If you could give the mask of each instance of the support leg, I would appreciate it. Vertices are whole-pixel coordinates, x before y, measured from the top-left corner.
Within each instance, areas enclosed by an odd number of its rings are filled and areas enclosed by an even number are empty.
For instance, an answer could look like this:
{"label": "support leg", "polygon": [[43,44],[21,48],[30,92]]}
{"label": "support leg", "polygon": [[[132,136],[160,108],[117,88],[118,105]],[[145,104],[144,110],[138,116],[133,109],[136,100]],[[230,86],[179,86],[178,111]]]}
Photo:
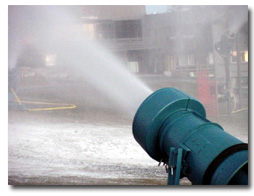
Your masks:
{"label": "support leg", "polygon": [[179,185],[180,179],[181,170],[182,164],[183,150],[182,148],[178,148],[177,151],[173,146],[170,150],[169,164],[168,177],[168,185]]}

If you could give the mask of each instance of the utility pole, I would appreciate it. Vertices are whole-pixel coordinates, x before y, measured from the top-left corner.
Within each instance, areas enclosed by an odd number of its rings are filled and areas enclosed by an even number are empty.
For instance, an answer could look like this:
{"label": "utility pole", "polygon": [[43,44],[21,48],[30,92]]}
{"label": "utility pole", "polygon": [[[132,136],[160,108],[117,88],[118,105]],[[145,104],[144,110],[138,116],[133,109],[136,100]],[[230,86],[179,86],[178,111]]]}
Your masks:
{"label": "utility pole", "polygon": [[229,60],[228,56],[226,56],[225,58],[224,56],[225,68],[226,80],[226,84],[227,100],[227,110],[229,117],[231,114],[231,110],[232,112],[231,105],[231,84],[230,75]]}
{"label": "utility pole", "polygon": [[239,48],[239,44],[238,39],[239,41],[239,36],[237,32],[235,39],[236,43],[237,60],[237,77],[238,91],[239,101],[238,108],[242,108],[242,90],[241,75],[241,56]]}
{"label": "utility pole", "polygon": [[216,43],[215,46],[216,51],[222,56],[224,61],[225,67],[226,85],[227,106],[227,111],[229,116],[230,116],[232,112],[231,103],[231,80],[230,73],[229,58],[231,54],[232,46],[232,41],[234,37],[234,34],[231,35],[227,32],[221,36],[221,38],[220,42]]}

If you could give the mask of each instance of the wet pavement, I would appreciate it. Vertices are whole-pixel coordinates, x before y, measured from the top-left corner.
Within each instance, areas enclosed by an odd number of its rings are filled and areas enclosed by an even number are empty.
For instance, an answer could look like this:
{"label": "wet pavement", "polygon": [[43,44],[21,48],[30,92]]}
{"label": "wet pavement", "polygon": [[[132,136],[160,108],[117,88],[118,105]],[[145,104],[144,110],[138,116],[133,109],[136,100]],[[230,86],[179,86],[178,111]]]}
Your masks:
{"label": "wet pavement", "polygon": [[[163,166],[158,167],[158,163],[148,156],[135,140],[132,134],[132,119],[128,116],[106,108],[95,107],[82,102],[83,96],[79,99],[77,94],[69,93],[67,99],[61,99],[63,94],[62,89],[58,91],[36,93],[32,94],[27,92],[19,93],[20,99],[34,100],[57,102],[62,101],[72,104],[76,104],[77,108],[63,110],[41,111],[32,112],[19,110],[17,106],[9,106],[8,154],[9,180],[9,185],[166,185],[167,179],[167,174]],[[220,123],[226,131],[245,142],[248,142],[248,115],[246,112],[229,117],[221,117]],[[185,185],[191,185],[187,178],[181,180],[180,184]],[[27,104],[26,107],[32,107]]]}
{"label": "wet pavement", "polygon": [[[163,167],[158,167],[156,162],[151,159],[136,142],[131,134],[131,125],[118,125],[114,122],[105,124],[99,121],[87,123],[84,119],[74,121],[72,117],[69,123],[67,119],[56,114],[60,111],[48,112],[30,112],[13,110],[9,112],[9,184],[16,185],[105,185],[132,185],[153,184],[164,185],[167,175]],[[100,114],[91,114],[90,112],[89,116],[95,115],[94,119],[101,119]],[[70,114],[76,111],[66,111],[65,112]]]}

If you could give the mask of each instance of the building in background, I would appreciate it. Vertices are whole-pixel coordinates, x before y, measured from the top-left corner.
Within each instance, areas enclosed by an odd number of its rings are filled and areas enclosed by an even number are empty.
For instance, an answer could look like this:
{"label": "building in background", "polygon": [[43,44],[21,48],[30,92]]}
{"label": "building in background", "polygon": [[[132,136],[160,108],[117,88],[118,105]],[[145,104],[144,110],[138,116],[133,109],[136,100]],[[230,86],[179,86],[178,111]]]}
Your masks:
{"label": "building in background", "polygon": [[[102,6],[98,5],[96,6],[70,6],[71,11],[76,14],[77,20],[75,26],[70,27],[59,24],[53,24],[52,29],[60,27],[67,28],[72,31],[82,31],[92,39],[97,41],[115,54],[130,71],[136,74],[152,78],[156,76],[156,80],[172,81],[178,84],[182,82],[188,93],[189,84],[197,85],[197,81],[200,74],[205,74],[212,81],[216,81],[216,91],[223,96],[223,91],[230,91],[240,108],[245,103],[248,96],[248,6],[141,6],[143,5],[135,6]],[[228,64],[228,70],[225,66],[225,57],[218,52],[215,46],[222,38],[227,33],[233,36],[230,42],[230,54],[226,57]],[[34,64],[32,58],[37,56],[41,60],[43,55],[36,51],[33,46],[37,44],[35,40],[31,45],[30,41],[27,48],[24,52],[24,57],[18,63],[25,65]],[[50,67],[56,65],[61,66],[61,62],[54,53],[50,50],[49,55],[45,56],[45,66]],[[230,89],[225,88],[226,81],[230,81]]]}
{"label": "building in background", "polygon": [[[107,21],[103,20],[97,20],[96,29],[96,38],[121,58],[125,65],[133,72],[143,75],[163,75],[175,80],[190,82],[197,81],[198,76],[205,73],[211,82],[211,88],[215,88],[218,94],[222,99],[228,96],[228,100],[234,99],[240,109],[248,96],[248,11],[247,6],[146,6],[146,15],[141,7],[136,7],[138,14],[131,19],[123,20],[116,16]],[[229,54],[226,58],[217,51],[215,45],[221,41],[222,37],[229,33],[233,36],[230,40],[229,49]],[[236,106],[232,106],[230,110],[236,109]],[[228,95],[224,92],[231,91]],[[126,11],[129,9],[127,5]],[[228,69],[226,65],[228,62]]]}

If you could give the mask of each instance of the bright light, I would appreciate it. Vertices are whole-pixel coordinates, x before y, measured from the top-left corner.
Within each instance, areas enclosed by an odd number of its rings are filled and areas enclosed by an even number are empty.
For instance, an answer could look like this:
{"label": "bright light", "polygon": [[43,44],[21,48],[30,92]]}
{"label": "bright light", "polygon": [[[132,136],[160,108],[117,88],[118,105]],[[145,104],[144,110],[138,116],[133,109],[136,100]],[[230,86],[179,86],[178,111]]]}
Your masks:
{"label": "bright light", "polygon": [[56,55],[46,55],[45,60],[45,65],[48,66],[52,66],[56,65]]}
{"label": "bright light", "polygon": [[237,51],[233,51],[232,54],[233,56],[237,56]]}
{"label": "bright light", "polygon": [[245,51],[244,54],[244,61],[247,62],[248,62],[248,51]]}

